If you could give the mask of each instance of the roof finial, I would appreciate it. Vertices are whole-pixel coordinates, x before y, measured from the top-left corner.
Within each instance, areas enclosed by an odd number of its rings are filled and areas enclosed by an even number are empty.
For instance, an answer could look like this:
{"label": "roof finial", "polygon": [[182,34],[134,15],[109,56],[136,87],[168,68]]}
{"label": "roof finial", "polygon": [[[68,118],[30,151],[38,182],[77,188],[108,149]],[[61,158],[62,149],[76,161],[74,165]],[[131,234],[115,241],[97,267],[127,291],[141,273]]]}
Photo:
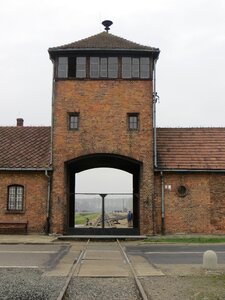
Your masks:
{"label": "roof finial", "polygon": [[108,34],[109,29],[110,31],[110,26],[114,23],[110,20],[106,20],[102,22],[102,25],[105,26],[105,29]]}

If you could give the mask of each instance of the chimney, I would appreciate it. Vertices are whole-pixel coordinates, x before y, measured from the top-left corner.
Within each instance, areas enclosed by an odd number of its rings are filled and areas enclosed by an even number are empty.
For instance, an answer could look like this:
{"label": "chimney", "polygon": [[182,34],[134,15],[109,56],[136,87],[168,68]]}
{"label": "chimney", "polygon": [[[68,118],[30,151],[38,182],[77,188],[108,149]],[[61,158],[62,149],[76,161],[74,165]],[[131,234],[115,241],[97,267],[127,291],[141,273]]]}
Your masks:
{"label": "chimney", "polygon": [[17,118],[17,127],[23,127],[24,120],[21,118]]}

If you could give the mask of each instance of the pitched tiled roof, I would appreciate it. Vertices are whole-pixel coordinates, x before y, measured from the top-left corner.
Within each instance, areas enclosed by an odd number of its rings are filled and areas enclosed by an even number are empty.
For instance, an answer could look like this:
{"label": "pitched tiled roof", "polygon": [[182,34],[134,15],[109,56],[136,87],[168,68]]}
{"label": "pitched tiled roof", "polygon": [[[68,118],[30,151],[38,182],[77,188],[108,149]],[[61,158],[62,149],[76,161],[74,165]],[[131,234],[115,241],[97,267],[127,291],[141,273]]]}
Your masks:
{"label": "pitched tiled roof", "polygon": [[50,161],[51,131],[51,127],[22,127],[0,127],[0,168],[44,168],[49,167]]}
{"label": "pitched tiled roof", "polygon": [[158,167],[166,169],[206,169],[210,170],[212,169],[217,170],[221,169],[225,170],[225,128],[157,128],[157,147]]}
{"label": "pitched tiled roof", "polygon": [[[158,168],[166,169],[205,170],[225,170],[225,128],[157,128],[157,150]],[[51,132],[51,127],[0,127],[0,168],[46,168],[50,166]]]}
{"label": "pitched tiled roof", "polygon": [[49,52],[54,51],[67,50],[74,49],[125,49],[129,50],[133,49],[138,50],[146,50],[150,51],[159,52],[159,49],[153,47],[141,45],[139,44],[125,39],[106,32],[103,32],[81,40],[75,42],[60,46],[51,48],[50,47]]}

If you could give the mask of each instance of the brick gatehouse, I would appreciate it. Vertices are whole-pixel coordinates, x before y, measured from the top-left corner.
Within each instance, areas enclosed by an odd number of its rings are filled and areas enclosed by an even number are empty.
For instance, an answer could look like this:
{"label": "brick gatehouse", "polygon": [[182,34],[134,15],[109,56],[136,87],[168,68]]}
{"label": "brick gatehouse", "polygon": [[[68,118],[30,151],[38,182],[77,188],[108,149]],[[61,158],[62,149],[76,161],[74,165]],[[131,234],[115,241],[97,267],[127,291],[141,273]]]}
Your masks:
{"label": "brick gatehouse", "polygon": [[[54,66],[54,77],[52,91],[52,127],[25,127],[22,119],[18,119],[16,127],[0,127],[0,232],[26,231],[39,233],[46,232],[65,234],[142,234],[171,233],[225,233],[225,128],[156,128],[155,114],[157,98],[155,87],[155,69],[160,49],[135,43],[109,33],[106,27],[106,31],[76,42],[49,49],[50,58]],[[131,173],[133,180],[133,192],[129,200],[133,215],[132,226],[127,226],[124,221],[127,210],[109,213],[111,220],[111,226],[104,226],[104,209],[99,212],[101,218],[100,225],[96,220],[96,226],[92,223],[76,226],[76,174],[85,170],[101,167],[115,168]],[[120,226],[114,224],[125,224]]]}

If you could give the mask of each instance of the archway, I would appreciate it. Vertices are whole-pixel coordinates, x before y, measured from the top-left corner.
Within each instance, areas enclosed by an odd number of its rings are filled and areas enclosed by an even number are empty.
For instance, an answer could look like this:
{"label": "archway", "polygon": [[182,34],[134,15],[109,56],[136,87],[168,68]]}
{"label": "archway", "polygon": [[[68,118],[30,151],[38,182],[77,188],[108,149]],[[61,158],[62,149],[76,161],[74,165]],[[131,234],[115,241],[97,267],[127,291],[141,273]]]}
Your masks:
{"label": "archway", "polygon": [[[68,179],[68,228],[67,233],[72,234],[139,234],[139,182],[141,162],[126,157],[112,154],[93,154],[95,155],[82,156],[66,163],[66,167]],[[111,169],[117,171],[118,176],[122,173],[129,173],[131,182],[129,190],[116,190],[109,186],[107,188],[100,184],[97,190],[81,190],[76,186],[80,181],[75,179],[86,172],[83,171],[97,170],[96,168],[107,170]],[[130,210],[132,213],[132,221],[128,225],[127,216]],[[119,170],[123,171],[120,174]]]}

